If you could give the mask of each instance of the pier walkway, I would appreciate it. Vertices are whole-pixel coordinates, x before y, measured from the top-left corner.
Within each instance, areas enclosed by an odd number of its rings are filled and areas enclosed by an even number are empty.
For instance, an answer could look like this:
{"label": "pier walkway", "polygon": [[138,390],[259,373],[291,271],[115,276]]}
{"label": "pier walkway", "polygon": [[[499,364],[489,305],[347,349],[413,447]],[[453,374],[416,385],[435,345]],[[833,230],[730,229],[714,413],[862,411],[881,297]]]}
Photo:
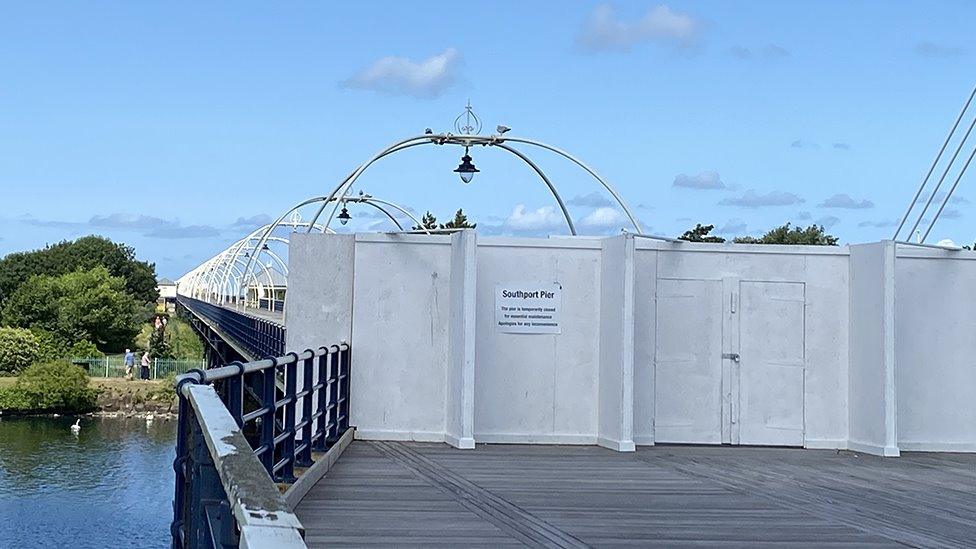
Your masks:
{"label": "pier walkway", "polygon": [[421,546],[488,547],[511,546],[562,547],[610,546],[791,547],[976,547],[976,454],[906,453],[899,459],[887,459],[849,452],[773,448],[664,446],[641,448],[629,454],[588,446],[479,445],[475,450],[457,450],[442,444],[355,441],[296,508],[309,547],[417,545]]}

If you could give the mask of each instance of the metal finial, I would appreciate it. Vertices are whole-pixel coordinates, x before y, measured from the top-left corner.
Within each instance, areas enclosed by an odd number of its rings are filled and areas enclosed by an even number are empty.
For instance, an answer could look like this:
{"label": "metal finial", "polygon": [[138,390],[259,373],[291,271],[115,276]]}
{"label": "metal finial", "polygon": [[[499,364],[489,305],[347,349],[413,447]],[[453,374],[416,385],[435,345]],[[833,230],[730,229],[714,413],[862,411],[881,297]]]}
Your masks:
{"label": "metal finial", "polygon": [[479,117],[475,115],[469,100],[468,100],[465,111],[456,118],[454,123],[454,127],[458,134],[473,135],[479,134],[482,128],[482,123]]}

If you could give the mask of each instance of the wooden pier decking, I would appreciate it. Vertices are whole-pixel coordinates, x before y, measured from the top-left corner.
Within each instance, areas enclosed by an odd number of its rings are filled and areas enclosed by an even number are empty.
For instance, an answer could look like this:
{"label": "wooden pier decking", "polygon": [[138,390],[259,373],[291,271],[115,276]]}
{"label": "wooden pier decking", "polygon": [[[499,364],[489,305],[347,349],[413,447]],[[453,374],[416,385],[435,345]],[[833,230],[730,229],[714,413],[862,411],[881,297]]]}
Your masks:
{"label": "wooden pier decking", "polygon": [[442,444],[355,441],[297,507],[309,547],[433,545],[463,547],[534,546],[538,547],[663,546],[734,547],[976,547],[976,455],[913,453],[886,459],[850,452],[773,448],[656,446],[628,454],[587,446],[480,445],[474,450],[457,450]]}

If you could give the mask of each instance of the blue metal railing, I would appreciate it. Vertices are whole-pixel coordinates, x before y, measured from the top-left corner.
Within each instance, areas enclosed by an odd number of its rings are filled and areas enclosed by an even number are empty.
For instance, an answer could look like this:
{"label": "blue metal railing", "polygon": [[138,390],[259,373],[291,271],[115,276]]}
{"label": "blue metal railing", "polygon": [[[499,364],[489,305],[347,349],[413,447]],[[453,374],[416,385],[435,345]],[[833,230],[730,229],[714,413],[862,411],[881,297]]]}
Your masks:
{"label": "blue metal railing", "polygon": [[[227,492],[228,481],[216,482],[214,477],[234,473],[234,466],[257,468],[265,482],[280,496],[273,482],[295,482],[295,467],[310,467],[313,463],[313,451],[327,452],[349,428],[350,346],[342,344],[246,363],[234,362],[220,368],[192,371],[177,378],[176,383],[180,404],[176,459],[174,465],[176,480],[172,529],[174,549],[236,546],[241,525],[233,526],[237,516],[235,495]],[[231,460],[219,450],[235,437],[244,441],[238,445],[250,450],[248,457]],[[224,425],[228,422],[237,427],[232,433],[208,433],[207,425]],[[197,390],[204,386],[215,396],[216,405],[202,405],[197,401],[208,396]],[[206,414],[229,416],[223,424]],[[254,474],[239,476],[253,480]]]}
{"label": "blue metal railing", "polygon": [[219,306],[187,296],[180,295],[177,300],[181,305],[193,313],[211,324],[244,348],[252,357],[281,356],[285,351],[285,327],[269,320]]}

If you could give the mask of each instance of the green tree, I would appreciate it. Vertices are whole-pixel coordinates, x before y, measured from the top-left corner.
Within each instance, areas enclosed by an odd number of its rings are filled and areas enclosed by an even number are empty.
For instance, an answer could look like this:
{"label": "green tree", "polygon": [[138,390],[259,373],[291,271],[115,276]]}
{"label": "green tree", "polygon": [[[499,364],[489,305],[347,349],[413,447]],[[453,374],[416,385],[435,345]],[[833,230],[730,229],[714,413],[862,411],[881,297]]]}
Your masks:
{"label": "green tree", "polygon": [[432,230],[438,228],[436,217],[429,211],[427,211],[421,220],[420,224],[412,227],[413,230]]}
{"label": "green tree", "polygon": [[138,331],[139,306],[134,298],[126,292],[123,278],[111,276],[105,267],[97,267],[88,271],[78,271],[55,277],[45,275],[32,277],[10,296],[3,308],[3,321],[12,326],[26,328],[37,328],[55,333],[71,344],[84,340],[94,342],[101,351],[117,352],[129,345]]}
{"label": "green tree", "polygon": [[158,329],[153,329],[149,337],[148,344],[148,350],[150,357],[154,359],[159,358],[167,359],[174,358],[168,335],[165,327]]}
{"label": "green tree", "polygon": [[823,226],[813,224],[806,228],[792,227],[790,222],[769,231],[759,238],[747,237],[741,237],[734,239],[735,243],[777,244],[790,245],[807,245],[836,246],[838,242],[838,237],[828,234]]}
{"label": "green tree", "polygon": [[154,264],[137,260],[133,248],[99,236],[88,236],[72,241],[63,241],[40,250],[10,254],[0,260],[0,305],[4,304],[16,291],[23,284],[33,276],[38,275],[59,276],[79,270],[88,270],[100,266],[106,268],[112,276],[121,277],[124,281],[125,291],[140,303],[154,302],[158,297]]}
{"label": "green tree", "polygon": [[724,238],[708,234],[714,229],[714,225],[703,225],[697,222],[694,228],[684,232],[678,239],[693,242],[720,243],[726,242]]}
{"label": "green tree", "polygon": [[36,336],[30,330],[15,328],[0,328],[0,374],[8,375],[12,373],[18,373],[36,361],[40,355],[40,344]]}
{"label": "green tree", "polygon": [[[171,358],[179,359],[196,360],[203,358],[203,342],[190,325],[176,317],[170,317],[166,326],[166,333],[171,351]],[[150,350],[150,338],[155,331],[152,323],[145,323],[142,327],[135,341],[135,347]]]}
{"label": "green tree", "polygon": [[467,218],[462,209],[458,209],[453,219],[446,223],[441,225],[441,228],[446,229],[451,229],[476,228],[477,224],[475,223],[469,223]]}

